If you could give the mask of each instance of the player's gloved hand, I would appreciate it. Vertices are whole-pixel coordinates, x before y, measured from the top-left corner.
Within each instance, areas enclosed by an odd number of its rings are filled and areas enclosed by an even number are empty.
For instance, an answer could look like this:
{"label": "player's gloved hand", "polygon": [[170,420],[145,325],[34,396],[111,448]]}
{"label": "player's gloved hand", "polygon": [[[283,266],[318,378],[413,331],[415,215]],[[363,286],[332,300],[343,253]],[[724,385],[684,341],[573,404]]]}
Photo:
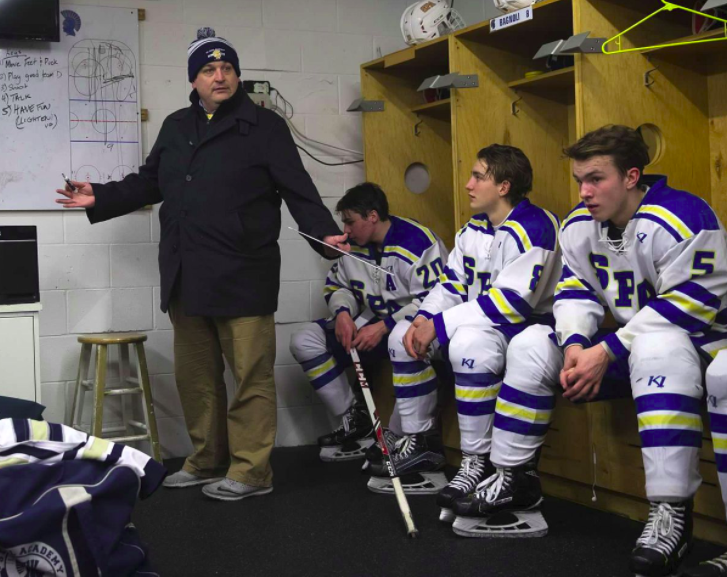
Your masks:
{"label": "player's gloved hand", "polygon": [[352,318],[348,312],[344,310],[339,312],[336,317],[335,326],[335,335],[338,341],[344,348],[346,352],[350,354],[351,347],[354,339],[357,333],[357,328]]}
{"label": "player's gloved hand", "polygon": [[[347,241],[348,237],[347,233],[342,235],[333,235],[325,236],[322,240],[327,243],[332,245],[346,252],[350,252],[350,245]],[[327,256],[334,258],[341,256],[338,252],[331,249],[327,247],[324,247],[324,251]]]}
{"label": "player's gloved hand", "polygon": [[414,350],[413,339],[414,334],[417,328],[426,322],[426,318],[422,316],[417,316],[407,330],[403,338],[403,344],[406,351],[409,356],[416,358],[418,353]]}
{"label": "player's gloved hand", "polygon": [[436,337],[436,331],[432,320],[428,320],[417,327],[412,338],[414,352],[416,353],[416,358],[422,360],[426,358],[428,353],[429,347]]}
{"label": "player's gloved hand", "polygon": [[565,379],[566,386],[563,396],[573,401],[583,401],[593,399],[599,392],[601,382],[611,361],[605,348],[597,345],[585,349],[576,346],[567,348],[566,354],[572,349],[580,349],[570,354],[576,358],[566,356],[566,363],[561,374],[561,385]]}
{"label": "player's gloved hand", "polygon": [[71,181],[76,190],[72,192],[68,185],[63,189],[56,189],[57,193],[62,195],[67,198],[56,199],[56,203],[63,205],[64,208],[91,208],[95,206],[95,197],[92,186],[89,182],[83,182]]}
{"label": "player's gloved hand", "polygon": [[384,336],[388,334],[388,329],[383,321],[379,321],[379,322],[364,326],[359,330],[353,342],[353,346],[360,351],[368,351],[374,349],[379,343]]}

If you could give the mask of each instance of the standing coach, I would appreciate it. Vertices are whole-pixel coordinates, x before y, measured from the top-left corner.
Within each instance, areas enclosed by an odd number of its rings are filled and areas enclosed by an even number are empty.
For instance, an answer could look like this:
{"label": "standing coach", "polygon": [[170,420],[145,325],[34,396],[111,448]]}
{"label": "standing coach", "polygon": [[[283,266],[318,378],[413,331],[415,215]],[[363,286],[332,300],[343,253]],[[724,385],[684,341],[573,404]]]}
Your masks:
{"label": "standing coach", "polygon": [[[276,399],[274,379],[275,343],[274,315],[278,298],[281,260],[278,240],[281,223],[281,198],[285,200],[301,231],[347,250],[346,235],[342,235],[303,166],[285,121],[273,112],[256,106],[240,87],[239,59],[232,45],[205,27],[188,49],[188,78],[192,84],[191,105],[168,116],[144,165],[121,181],[105,183],[72,182],[76,189],[57,190],[66,198],[56,200],[67,208],[85,208],[91,223],[103,222],[161,201],[159,257],[162,311],[168,311],[174,328],[175,376],[188,429],[194,449],[181,470],[166,479],[164,485],[176,488],[203,485],[203,494],[221,500],[235,500],[272,492],[272,472],[269,461],[276,433]],[[223,355],[233,370],[237,387],[229,406],[223,376]]]}

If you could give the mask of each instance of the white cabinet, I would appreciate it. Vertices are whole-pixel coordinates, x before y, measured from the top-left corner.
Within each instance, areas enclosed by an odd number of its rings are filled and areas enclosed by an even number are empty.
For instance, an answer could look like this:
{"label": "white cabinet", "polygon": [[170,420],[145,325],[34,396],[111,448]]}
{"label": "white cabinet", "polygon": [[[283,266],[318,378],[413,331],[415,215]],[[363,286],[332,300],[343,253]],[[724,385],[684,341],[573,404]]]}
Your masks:
{"label": "white cabinet", "polygon": [[42,307],[39,303],[18,305],[0,305],[0,395],[41,402],[39,344],[39,312]]}

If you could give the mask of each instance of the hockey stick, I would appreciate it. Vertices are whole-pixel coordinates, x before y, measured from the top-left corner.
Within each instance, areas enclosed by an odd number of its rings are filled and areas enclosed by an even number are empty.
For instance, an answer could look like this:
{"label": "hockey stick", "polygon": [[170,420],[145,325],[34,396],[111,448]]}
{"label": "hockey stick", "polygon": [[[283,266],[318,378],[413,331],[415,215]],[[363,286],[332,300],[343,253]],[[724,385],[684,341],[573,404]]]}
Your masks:
{"label": "hockey stick", "polygon": [[374,428],[376,436],[381,447],[383,459],[387,466],[392,482],[399,507],[405,523],[408,537],[412,538],[416,538],[419,534],[414,522],[413,517],[400,480],[396,472],[395,466],[384,437],[383,430],[369,386],[362,367],[361,361],[355,348],[351,348],[351,357],[353,361],[356,374],[363,393]]}

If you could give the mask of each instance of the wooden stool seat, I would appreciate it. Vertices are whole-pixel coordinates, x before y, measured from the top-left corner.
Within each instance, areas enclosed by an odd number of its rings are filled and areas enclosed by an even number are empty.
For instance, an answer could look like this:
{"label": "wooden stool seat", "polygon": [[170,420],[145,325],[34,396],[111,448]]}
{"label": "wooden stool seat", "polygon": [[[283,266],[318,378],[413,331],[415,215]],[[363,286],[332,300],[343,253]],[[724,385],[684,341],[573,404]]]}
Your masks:
{"label": "wooden stool seat", "polygon": [[119,344],[131,344],[143,342],[147,340],[147,335],[142,333],[126,333],[121,332],[117,333],[103,333],[82,335],[78,336],[78,342],[84,344],[100,345]]}
{"label": "wooden stool seat", "polygon": [[[102,437],[110,441],[125,443],[145,441],[150,442],[152,457],[161,463],[161,456],[146,358],[143,342],[147,340],[147,335],[142,333],[124,333],[120,332],[79,335],[78,340],[82,345],[70,423],[72,427],[97,437]],[[121,396],[122,426],[103,428],[103,401],[108,396]],[[119,346],[119,382],[113,388],[107,388],[107,365],[109,345]],[[82,424],[85,392],[93,392],[93,419],[90,427]],[[131,395],[141,395],[143,399],[142,405],[144,416],[144,422],[133,420],[131,413]],[[95,379],[88,380],[89,370],[93,347],[96,347],[96,364]],[[131,376],[131,369],[129,361],[129,346],[135,349],[135,376]],[[104,436],[110,433],[119,433],[123,431],[123,436]]]}

